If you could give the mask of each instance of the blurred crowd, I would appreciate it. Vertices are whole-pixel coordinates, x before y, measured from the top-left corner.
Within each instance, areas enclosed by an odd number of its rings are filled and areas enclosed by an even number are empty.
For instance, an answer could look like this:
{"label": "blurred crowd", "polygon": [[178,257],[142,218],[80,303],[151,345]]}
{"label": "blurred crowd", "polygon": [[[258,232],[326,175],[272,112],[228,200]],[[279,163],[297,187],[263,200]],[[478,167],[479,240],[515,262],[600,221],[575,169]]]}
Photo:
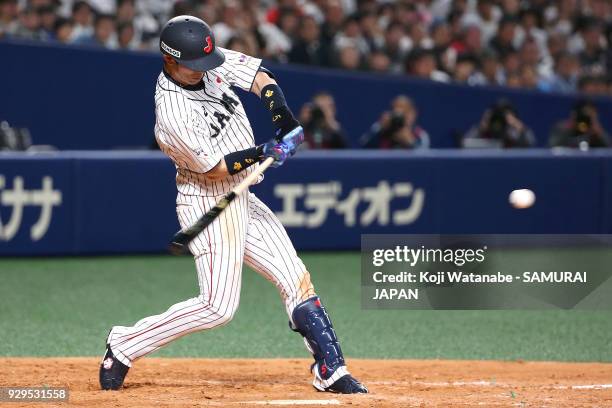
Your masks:
{"label": "blurred crowd", "polygon": [[0,38],[16,38],[121,49],[157,49],[159,31],[164,22],[175,15],[188,14],[199,16],[213,27],[219,45],[281,62],[408,75],[444,82],[455,82],[473,85],[495,85],[565,93],[579,91],[590,94],[612,94],[612,0],[347,0],[192,0],[61,0],[0,0]]}
{"label": "blurred crowd", "polygon": [[[418,111],[416,105],[410,97],[400,94],[391,100],[389,106],[360,138],[357,147],[368,149],[423,150],[431,147],[430,135],[418,122]],[[535,147],[537,142],[534,132],[522,119],[511,102],[502,97],[484,111],[480,120],[464,133],[457,135],[457,146],[463,148],[493,148],[498,149]],[[554,148],[573,148],[585,151],[593,148],[612,147],[612,139],[600,121],[598,109],[595,103],[588,99],[578,99],[566,117],[553,124],[548,136],[548,146]],[[336,104],[333,95],[326,91],[319,91],[300,109],[299,118],[304,129],[305,139],[299,149],[341,149],[355,147],[350,141],[337,115]],[[0,150],[54,150],[53,146],[32,146],[32,138],[28,129],[11,127],[7,121],[0,121]],[[150,147],[154,149],[159,149],[155,140]]]}
{"label": "blurred crowd", "polygon": [[[421,150],[430,148],[430,137],[428,132],[418,124],[418,110],[412,99],[406,95],[398,95],[392,100],[388,109],[382,112],[379,118],[359,140],[359,147],[369,149]],[[524,123],[516,109],[510,101],[501,98],[484,111],[480,120],[464,133],[458,136],[457,145],[463,148],[524,148],[535,147],[537,142],[534,132],[528,125]],[[598,108],[590,99],[578,99],[566,117],[554,124],[550,130],[548,141],[549,148],[576,148],[582,150],[612,146],[612,139],[600,122]],[[302,107],[300,119],[305,131],[305,141],[301,149],[336,149],[349,147],[342,125],[337,118],[334,98],[329,92],[321,91]]]}

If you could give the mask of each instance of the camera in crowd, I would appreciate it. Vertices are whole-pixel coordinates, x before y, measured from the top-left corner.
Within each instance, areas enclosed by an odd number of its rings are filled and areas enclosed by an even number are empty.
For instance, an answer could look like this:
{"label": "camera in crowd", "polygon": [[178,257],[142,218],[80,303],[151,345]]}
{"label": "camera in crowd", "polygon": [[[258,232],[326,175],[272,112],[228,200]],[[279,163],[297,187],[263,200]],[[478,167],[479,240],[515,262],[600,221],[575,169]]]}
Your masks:
{"label": "camera in crowd", "polygon": [[325,117],[324,113],[322,109],[318,104],[314,103],[309,103],[306,108],[310,110],[310,118],[312,123],[315,124],[319,125],[323,120],[324,122]]}
{"label": "camera in crowd", "polygon": [[404,127],[405,123],[405,118],[403,113],[402,112],[392,111],[391,116],[389,123],[388,129],[387,130],[391,133],[392,133]]}
{"label": "camera in crowd", "polygon": [[17,128],[11,127],[7,121],[0,121],[0,150],[9,151],[24,151],[31,147],[32,144],[30,132],[27,128]]}
{"label": "camera in crowd", "polygon": [[19,128],[12,126],[6,121],[2,120],[0,123],[0,151],[18,151],[39,152],[54,151],[58,149],[54,146],[50,145],[36,145],[32,144],[32,137],[28,128]]}
{"label": "camera in crowd", "polygon": [[588,135],[591,131],[593,122],[593,113],[595,108],[591,102],[587,101],[579,101],[574,107],[572,112],[575,119],[574,121],[573,130],[575,136],[579,137]]}
{"label": "camera in crowd", "polygon": [[508,115],[510,114],[514,115],[515,113],[514,109],[510,102],[503,99],[495,103],[495,104],[491,109],[487,127],[488,130],[494,138],[503,139],[503,135],[506,133],[508,126]]}
{"label": "camera in crowd", "polygon": [[303,105],[299,117],[305,131],[305,139],[304,148],[316,149],[329,148],[343,148],[347,146],[344,133],[339,122],[336,117],[336,110],[334,98],[328,91],[319,91],[313,97],[311,101]]}

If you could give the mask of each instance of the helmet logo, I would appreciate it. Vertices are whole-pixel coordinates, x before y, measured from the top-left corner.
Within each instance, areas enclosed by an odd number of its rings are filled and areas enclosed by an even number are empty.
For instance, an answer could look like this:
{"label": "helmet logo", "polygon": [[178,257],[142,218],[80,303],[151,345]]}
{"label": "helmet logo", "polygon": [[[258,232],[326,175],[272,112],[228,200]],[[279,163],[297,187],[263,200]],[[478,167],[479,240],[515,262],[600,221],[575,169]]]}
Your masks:
{"label": "helmet logo", "polygon": [[161,46],[162,50],[175,57],[176,58],[180,58],[181,56],[181,52],[168,46],[165,42],[161,41]]}
{"label": "helmet logo", "polygon": [[211,53],[213,49],[213,45],[212,40],[210,34],[208,37],[207,35],[205,39],[206,45],[203,49],[203,50],[206,54],[210,54]]}

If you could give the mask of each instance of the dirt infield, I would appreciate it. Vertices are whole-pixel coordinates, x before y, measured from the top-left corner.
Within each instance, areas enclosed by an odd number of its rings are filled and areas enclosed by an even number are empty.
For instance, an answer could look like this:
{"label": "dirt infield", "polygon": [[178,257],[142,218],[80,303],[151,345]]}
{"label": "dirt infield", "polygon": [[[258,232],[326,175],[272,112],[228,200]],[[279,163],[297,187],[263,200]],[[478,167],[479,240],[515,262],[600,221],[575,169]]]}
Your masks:
{"label": "dirt infield", "polygon": [[[347,396],[316,392],[310,385],[309,361],[297,359],[234,360],[146,358],[136,363],[128,375],[124,389],[118,392],[99,391],[97,378],[99,360],[92,358],[1,358],[0,363],[0,386],[65,386],[70,388],[70,406],[95,407],[179,407],[212,406],[244,407],[265,405],[296,406],[407,407],[612,407],[612,364],[581,363],[412,360],[351,360],[349,366],[352,372],[368,386],[371,393],[366,395]],[[57,403],[1,404],[9,407],[28,406],[48,407],[66,405]]]}

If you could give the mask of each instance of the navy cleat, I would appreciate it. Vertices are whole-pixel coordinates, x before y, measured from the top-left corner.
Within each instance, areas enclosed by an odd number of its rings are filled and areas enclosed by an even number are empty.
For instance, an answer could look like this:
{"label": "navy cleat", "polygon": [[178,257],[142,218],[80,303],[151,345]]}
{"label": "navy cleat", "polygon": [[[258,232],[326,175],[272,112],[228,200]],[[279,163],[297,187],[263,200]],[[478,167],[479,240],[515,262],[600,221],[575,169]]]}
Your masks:
{"label": "navy cleat", "polygon": [[362,384],[357,380],[349,374],[347,374],[337,380],[330,386],[324,389],[325,391],[335,393],[347,394],[368,393],[368,389]]}
{"label": "navy cleat", "polygon": [[363,393],[368,393],[368,389],[350,375],[347,369],[341,348],[329,316],[318,297],[314,296],[297,305],[292,312],[292,319],[289,323],[290,328],[302,335],[307,348],[313,355],[315,361],[311,367],[311,371],[314,375],[313,387],[319,391],[348,394]]}
{"label": "navy cleat", "polygon": [[102,390],[118,390],[122,385],[129,368],[114,356],[109,345],[107,344],[106,352],[100,366],[99,377],[100,385]]}

